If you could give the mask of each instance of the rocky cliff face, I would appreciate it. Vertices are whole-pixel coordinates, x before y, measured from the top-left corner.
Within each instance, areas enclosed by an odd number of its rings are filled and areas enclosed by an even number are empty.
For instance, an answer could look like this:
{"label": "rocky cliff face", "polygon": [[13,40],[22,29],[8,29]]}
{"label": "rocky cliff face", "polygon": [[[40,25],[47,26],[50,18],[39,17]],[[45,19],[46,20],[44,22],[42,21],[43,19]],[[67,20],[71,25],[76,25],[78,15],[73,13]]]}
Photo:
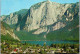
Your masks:
{"label": "rocky cliff face", "polygon": [[[47,1],[43,1],[45,2],[41,2],[36,4],[32,6],[31,7],[28,11],[24,10],[26,11],[21,11],[25,13],[24,15],[23,13],[19,14],[12,13],[8,16],[1,16],[1,20],[5,22],[10,25],[11,25],[15,24],[16,28],[14,28],[18,31],[23,30],[29,31],[37,29],[36,30],[36,31],[32,33],[35,34],[39,34],[44,32],[49,33],[47,32],[54,31],[60,29],[64,27],[69,23],[66,22],[70,22],[74,20],[76,13],[78,15],[79,12],[78,11],[79,7],[78,9],[79,5],[79,3],[71,4],[60,4],[55,2]],[[72,10],[74,11],[71,11]]]}
{"label": "rocky cliff face", "polygon": [[[42,2],[34,5],[30,8],[27,18],[25,22],[25,26],[22,28],[28,31],[34,30],[35,29],[39,29],[35,32],[33,33],[35,34],[39,34],[43,32],[52,31],[57,30],[66,26],[67,23],[62,22],[63,19],[65,18],[65,22],[68,21],[72,21],[74,17],[75,14],[78,13],[78,11],[73,11],[75,12],[77,12],[73,14],[73,12],[69,12],[71,11],[67,9],[73,9],[78,10],[79,3],[78,5],[78,3],[74,4],[61,4],[49,1],[45,1],[47,2]],[[53,26],[49,28],[46,27],[50,25],[53,25]],[[65,17],[63,17],[64,15]],[[56,24],[54,25],[52,24]],[[74,7],[76,8],[73,8]]]}
{"label": "rocky cliff face", "polygon": [[[23,28],[26,28],[24,29],[32,30],[40,28],[40,27],[49,25],[53,24],[59,20],[63,19],[61,18],[69,7],[72,5],[68,4],[61,4],[53,2],[47,1],[45,2],[39,3],[35,5],[33,5],[30,9],[30,14],[29,14],[25,23],[27,25],[28,23],[28,26]],[[36,9],[36,5],[40,7],[38,7]]]}

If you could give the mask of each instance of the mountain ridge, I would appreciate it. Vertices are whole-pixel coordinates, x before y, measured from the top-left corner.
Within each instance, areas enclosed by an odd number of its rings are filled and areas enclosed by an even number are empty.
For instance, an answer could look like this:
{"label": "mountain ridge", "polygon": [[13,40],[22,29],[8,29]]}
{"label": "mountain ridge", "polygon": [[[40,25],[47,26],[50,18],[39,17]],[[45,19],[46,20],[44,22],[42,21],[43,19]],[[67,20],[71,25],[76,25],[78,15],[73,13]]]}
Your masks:
{"label": "mountain ridge", "polygon": [[[75,28],[73,27],[79,26],[79,22],[78,24],[79,20],[79,16],[78,18],[79,14],[79,3],[77,2],[78,3],[66,4],[61,4],[49,1],[44,2],[46,1],[35,4],[30,7],[30,9],[26,10],[26,9],[16,13],[15,11],[15,13],[11,13],[10,15],[3,17],[5,16],[1,16],[1,18],[0,19],[8,24],[12,27],[17,31],[27,30],[25,31],[29,32],[33,30],[35,30],[35,31],[31,33],[35,35],[35,36],[38,35],[40,36],[40,33],[42,37],[43,35],[44,40],[46,36],[46,40],[48,36],[49,38],[50,32],[56,33],[54,32],[56,31],[61,30],[59,29],[66,30],[66,28],[68,32],[74,30]],[[55,36],[52,34],[53,40]],[[65,34],[69,34],[71,33],[67,33]],[[61,31],[57,32],[59,33]],[[57,36],[56,38],[54,39],[58,38]],[[79,31],[78,29],[77,31]],[[55,34],[57,35],[57,33]],[[74,36],[73,34],[72,36]],[[77,33],[78,35],[78,32]],[[63,38],[63,35],[62,36]]]}

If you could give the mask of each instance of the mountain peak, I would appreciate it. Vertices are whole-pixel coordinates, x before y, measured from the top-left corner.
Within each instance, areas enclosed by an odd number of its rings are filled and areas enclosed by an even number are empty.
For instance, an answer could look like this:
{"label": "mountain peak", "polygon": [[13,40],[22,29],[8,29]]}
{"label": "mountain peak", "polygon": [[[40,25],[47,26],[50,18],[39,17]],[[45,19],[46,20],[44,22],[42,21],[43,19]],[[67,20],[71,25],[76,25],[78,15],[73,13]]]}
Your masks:
{"label": "mountain peak", "polygon": [[47,3],[53,3],[49,0],[46,0]]}
{"label": "mountain peak", "polygon": [[50,0],[46,0],[46,2],[52,2]]}
{"label": "mountain peak", "polygon": [[49,1],[51,0],[47,0],[45,1]]}

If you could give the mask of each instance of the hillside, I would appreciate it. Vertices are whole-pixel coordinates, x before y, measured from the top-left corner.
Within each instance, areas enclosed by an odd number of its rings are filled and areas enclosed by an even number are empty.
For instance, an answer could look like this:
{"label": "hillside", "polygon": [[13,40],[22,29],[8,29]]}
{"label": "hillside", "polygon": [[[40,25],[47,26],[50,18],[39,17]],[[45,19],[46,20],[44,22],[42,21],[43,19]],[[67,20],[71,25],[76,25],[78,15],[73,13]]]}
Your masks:
{"label": "hillside", "polygon": [[17,40],[20,41],[20,39],[14,34],[13,29],[10,28],[10,26],[3,22],[1,22],[1,38],[2,42],[4,40],[11,40],[9,41],[13,40]]}

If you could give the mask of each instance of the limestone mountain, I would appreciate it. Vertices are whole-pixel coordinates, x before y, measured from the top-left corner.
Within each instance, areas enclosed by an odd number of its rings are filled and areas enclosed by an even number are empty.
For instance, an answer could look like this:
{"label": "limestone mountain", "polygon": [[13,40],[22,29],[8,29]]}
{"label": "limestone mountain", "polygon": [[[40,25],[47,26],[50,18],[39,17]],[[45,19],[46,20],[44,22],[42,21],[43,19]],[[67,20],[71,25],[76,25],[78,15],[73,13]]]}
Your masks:
{"label": "limestone mountain", "polygon": [[[0,19],[8,24],[17,31],[19,31],[19,32],[23,30],[26,30],[26,32],[34,31],[30,33],[36,35],[34,36],[38,35],[45,38],[49,38],[49,34],[51,38],[52,37],[54,37],[49,39],[53,39],[55,37],[56,37],[55,39],[58,38],[59,34],[58,36],[57,33],[63,32],[63,34],[66,34],[62,31],[65,31],[67,35],[66,37],[68,36],[73,37],[79,33],[77,32],[77,34],[72,35],[71,33],[76,30],[77,31],[80,31],[78,30],[79,26],[79,2],[75,3],[67,4],[62,4],[54,2],[52,2],[48,0],[46,1],[35,4],[30,7],[30,9],[26,9],[18,11],[19,12],[12,13],[9,15],[5,16],[1,16],[1,17]],[[61,37],[65,36],[66,35],[62,35],[61,33]],[[53,34],[55,33],[56,35]],[[76,39],[78,39],[77,37]]]}
{"label": "limestone mountain", "polygon": [[[45,2],[37,3],[37,4],[35,4],[35,5],[31,6],[31,8],[28,11],[27,15],[23,17],[23,20],[21,20],[21,23],[18,24],[18,27],[16,28],[17,30],[27,30],[27,31],[31,31],[31,30],[38,29],[36,32],[34,32],[34,34],[39,34],[43,32],[51,31],[51,30],[53,31],[62,28],[66,26],[66,23],[65,22],[61,22],[61,20],[67,19],[65,20],[66,21],[68,22],[68,21],[72,21],[74,17],[75,14],[78,13],[78,7],[79,7],[79,3],[76,3],[76,4],[59,4],[59,3],[51,2],[51,1],[45,1]],[[71,9],[72,10],[74,9],[75,11],[74,12],[70,12],[70,10],[67,9]],[[49,27],[49,28],[46,26],[53,25],[52,27]],[[66,13],[66,17],[64,17]],[[76,13],[74,13],[74,12],[76,12]],[[53,24],[55,24],[54,26]],[[73,8],[73,7],[75,7]],[[73,14],[74,13],[74,15]],[[27,17],[25,18],[25,17]],[[57,26],[58,25],[58,26]]]}

